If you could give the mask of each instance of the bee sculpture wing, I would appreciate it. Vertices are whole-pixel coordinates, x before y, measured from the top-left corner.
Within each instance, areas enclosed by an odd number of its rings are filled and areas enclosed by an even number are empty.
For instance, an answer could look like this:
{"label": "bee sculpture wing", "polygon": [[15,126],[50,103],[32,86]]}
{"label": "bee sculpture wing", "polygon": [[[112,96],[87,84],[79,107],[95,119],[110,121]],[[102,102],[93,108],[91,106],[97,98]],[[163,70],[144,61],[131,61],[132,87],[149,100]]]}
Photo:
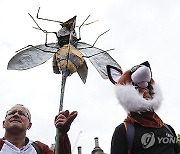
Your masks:
{"label": "bee sculpture wing", "polygon": [[108,79],[108,76],[106,66],[109,65],[110,65],[120,68],[119,64],[105,51],[101,49],[94,47],[93,47],[90,45],[86,43],[82,42],[78,42],[77,47],[82,53],[88,57],[89,55],[89,59],[90,61],[102,77],[104,79]]}
{"label": "bee sculpture wing", "polygon": [[38,45],[34,46],[30,45],[24,48],[20,49],[16,55],[12,57],[8,63],[7,69],[14,70],[24,70],[29,69],[35,67],[44,63],[48,60],[54,55],[57,50],[58,46],[57,43],[50,43],[49,42],[48,47],[43,44]]}
{"label": "bee sculpture wing", "polygon": [[86,63],[86,61],[84,61],[83,65],[80,67],[79,68],[77,71],[77,72],[84,84],[86,83],[86,81],[88,73],[88,67]]}

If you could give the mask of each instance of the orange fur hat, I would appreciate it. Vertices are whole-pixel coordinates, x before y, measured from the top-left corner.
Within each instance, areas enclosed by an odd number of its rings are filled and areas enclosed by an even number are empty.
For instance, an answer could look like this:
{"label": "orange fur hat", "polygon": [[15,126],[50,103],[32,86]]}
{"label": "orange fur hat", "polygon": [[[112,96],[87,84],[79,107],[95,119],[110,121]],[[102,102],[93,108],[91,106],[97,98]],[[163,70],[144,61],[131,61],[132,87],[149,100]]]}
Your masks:
{"label": "orange fur hat", "polygon": [[[116,95],[119,102],[122,106],[127,112],[137,112],[154,110],[158,109],[161,103],[162,99],[162,97],[161,92],[159,87],[154,81],[152,77],[152,74],[150,65],[148,61],[146,61],[142,63],[133,67],[129,70],[128,70],[123,73],[122,69],[109,65],[107,65],[107,69],[109,80],[115,85]],[[137,87],[144,89],[142,88],[146,88],[151,91],[151,95],[153,95],[152,99],[148,100],[147,100],[143,98],[141,93],[137,90],[139,88]]]}

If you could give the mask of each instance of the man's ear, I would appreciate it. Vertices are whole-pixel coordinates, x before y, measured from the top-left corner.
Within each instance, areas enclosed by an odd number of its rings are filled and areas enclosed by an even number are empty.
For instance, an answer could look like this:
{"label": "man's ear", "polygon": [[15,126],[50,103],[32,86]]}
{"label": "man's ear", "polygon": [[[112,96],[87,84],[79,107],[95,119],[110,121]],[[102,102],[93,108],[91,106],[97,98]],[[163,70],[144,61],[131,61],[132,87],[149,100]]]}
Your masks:
{"label": "man's ear", "polygon": [[118,84],[117,83],[123,73],[122,69],[120,68],[115,67],[110,65],[108,65],[106,66],[109,80],[114,84]]}
{"label": "man's ear", "polygon": [[33,123],[29,122],[29,125],[27,129],[29,130],[31,128],[32,124]]}
{"label": "man's ear", "polygon": [[5,121],[3,121],[3,128],[5,128]]}

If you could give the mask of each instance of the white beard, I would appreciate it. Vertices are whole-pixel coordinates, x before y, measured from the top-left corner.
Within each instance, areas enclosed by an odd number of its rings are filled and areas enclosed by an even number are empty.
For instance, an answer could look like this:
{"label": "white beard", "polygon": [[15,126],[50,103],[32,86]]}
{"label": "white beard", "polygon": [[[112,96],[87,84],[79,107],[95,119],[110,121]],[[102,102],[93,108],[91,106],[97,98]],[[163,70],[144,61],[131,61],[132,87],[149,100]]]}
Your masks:
{"label": "white beard", "polygon": [[115,90],[118,101],[120,103],[127,113],[132,112],[138,112],[149,111],[153,111],[157,110],[160,106],[162,101],[162,94],[160,89],[158,85],[156,84],[153,85],[154,91],[153,99],[151,100],[147,100],[143,98],[142,94],[139,93],[134,87],[134,86],[128,84],[126,85],[122,85],[118,84],[115,86]]}

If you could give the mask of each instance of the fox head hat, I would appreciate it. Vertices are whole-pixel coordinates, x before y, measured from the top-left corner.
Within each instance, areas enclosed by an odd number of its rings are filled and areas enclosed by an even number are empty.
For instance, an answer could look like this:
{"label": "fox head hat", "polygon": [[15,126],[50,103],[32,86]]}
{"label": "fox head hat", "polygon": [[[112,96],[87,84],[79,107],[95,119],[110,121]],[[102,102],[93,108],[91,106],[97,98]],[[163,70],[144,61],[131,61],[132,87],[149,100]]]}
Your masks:
{"label": "fox head hat", "polygon": [[[130,69],[124,72],[123,73],[122,68],[118,68],[110,65],[107,65],[107,70],[109,79],[115,86],[115,90],[118,101],[127,112],[139,112],[146,111],[157,110],[161,104],[162,98],[161,92],[159,87],[154,81],[152,77],[152,73],[150,65],[148,61],[146,61],[138,65],[136,65]],[[140,90],[144,90],[148,91],[148,92],[151,97],[151,99],[145,99],[145,98]]]}

